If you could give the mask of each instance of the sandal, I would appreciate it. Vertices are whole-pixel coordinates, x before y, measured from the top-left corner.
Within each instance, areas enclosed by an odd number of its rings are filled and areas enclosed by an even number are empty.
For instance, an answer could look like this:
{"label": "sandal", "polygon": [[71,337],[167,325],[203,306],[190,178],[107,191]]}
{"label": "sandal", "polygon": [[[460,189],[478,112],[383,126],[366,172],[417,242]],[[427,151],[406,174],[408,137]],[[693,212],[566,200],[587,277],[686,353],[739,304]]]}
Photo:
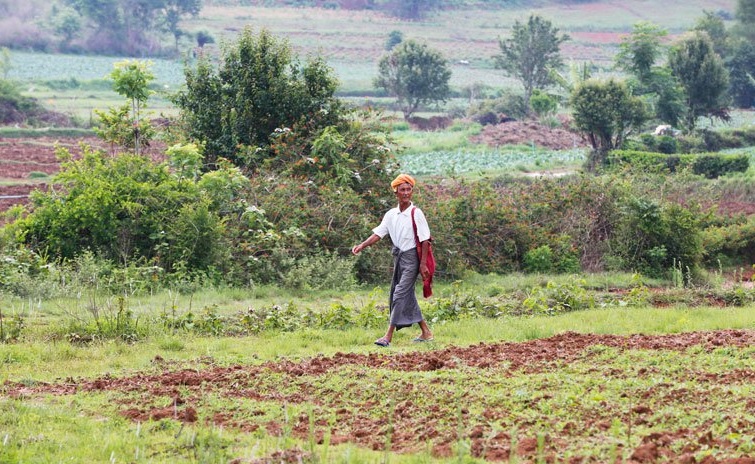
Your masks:
{"label": "sandal", "polygon": [[390,343],[387,339],[383,338],[380,338],[374,342],[374,344],[383,347],[387,347],[391,344]]}
{"label": "sandal", "polygon": [[413,339],[414,342],[429,342],[434,340],[434,338],[432,336],[428,338],[424,338],[421,336],[419,336]]}

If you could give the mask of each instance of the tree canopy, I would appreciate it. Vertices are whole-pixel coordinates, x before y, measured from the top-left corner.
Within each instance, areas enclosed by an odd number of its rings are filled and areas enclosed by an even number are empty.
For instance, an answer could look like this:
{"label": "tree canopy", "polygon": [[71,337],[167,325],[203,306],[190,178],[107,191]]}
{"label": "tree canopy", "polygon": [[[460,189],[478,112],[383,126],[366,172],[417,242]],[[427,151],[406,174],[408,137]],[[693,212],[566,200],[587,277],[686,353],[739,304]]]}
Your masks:
{"label": "tree canopy", "polygon": [[374,87],[385,89],[392,96],[396,98],[406,120],[423,104],[444,101],[449,96],[450,90],[449,84],[451,73],[447,60],[437,51],[431,49],[425,44],[419,43],[413,40],[408,40],[400,44],[380,60],[378,77],[374,81]]}
{"label": "tree canopy", "polygon": [[571,103],[573,110],[574,123],[579,130],[585,133],[593,148],[593,153],[588,168],[593,169],[605,161],[605,157],[608,151],[620,147],[628,135],[640,128],[647,118],[646,110],[643,103],[638,97],[632,96],[626,85],[622,82],[612,79],[605,81],[591,79],[579,85],[572,94]]}
{"label": "tree canopy", "polygon": [[[239,166],[252,167],[268,158],[267,148],[276,132],[298,126],[300,131],[312,133],[323,127],[336,123],[341,115],[341,105],[334,95],[337,83],[334,74],[321,57],[310,58],[304,66],[293,56],[289,42],[277,38],[264,28],[257,34],[247,27],[234,43],[224,47],[218,69],[207,59],[201,59],[195,69],[187,68],[185,72],[187,88],[175,98],[191,137],[206,144],[207,162],[212,163],[219,157],[230,159]],[[244,153],[243,146],[251,149]]]}
{"label": "tree canopy", "polygon": [[623,39],[619,47],[619,53],[614,57],[618,67],[623,70],[636,76],[640,82],[647,83],[651,77],[651,72],[657,61],[663,54],[664,50],[661,40],[667,35],[667,31],[655,24],[643,21],[635,24],[631,35]]}
{"label": "tree canopy", "polygon": [[717,117],[723,119],[728,119],[728,97],[727,90],[729,85],[728,74],[720,57],[715,53],[712,42],[707,34],[696,32],[683,39],[670,50],[669,57],[669,65],[674,75],[680,83],[684,90],[686,100],[684,122],[685,129],[690,132],[695,128],[697,119],[702,116]]}
{"label": "tree canopy", "polygon": [[520,81],[524,88],[524,101],[528,103],[534,89],[542,89],[554,83],[553,71],[561,68],[563,64],[560,52],[560,45],[569,39],[568,35],[559,35],[559,29],[553,26],[551,22],[537,15],[531,15],[525,24],[517,20],[512,29],[512,36],[507,39],[499,39],[500,54],[493,57],[497,68],[502,69],[506,75],[510,76]]}
{"label": "tree canopy", "polygon": [[[90,36],[84,38],[85,48],[91,51],[111,54],[115,53],[136,56],[155,51],[159,48],[152,31],[161,31],[169,33],[176,40],[185,33],[179,28],[179,22],[183,17],[196,15],[201,11],[202,0],[64,0],[64,4],[77,13],[93,30]],[[53,20],[57,31],[64,36],[64,42],[68,43],[83,29],[69,9],[55,9]]]}

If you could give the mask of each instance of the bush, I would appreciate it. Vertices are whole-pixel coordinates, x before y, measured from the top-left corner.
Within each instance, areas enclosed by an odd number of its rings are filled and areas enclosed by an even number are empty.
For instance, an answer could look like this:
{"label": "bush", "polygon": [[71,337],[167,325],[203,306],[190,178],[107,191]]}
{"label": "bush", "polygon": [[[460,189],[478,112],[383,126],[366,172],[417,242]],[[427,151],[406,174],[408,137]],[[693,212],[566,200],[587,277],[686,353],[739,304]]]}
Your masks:
{"label": "bush", "polygon": [[302,290],[320,290],[327,289],[344,291],[353,289],[356,284],[354,269],[355,263],[354,259],[340,257],[334,252],[320,252],[312,255],[304,256],[297,261],[282,277],[283,285],[288,288]]}
{"label": "bush", "polygon": [[702,237],[704,252],[704,259],[707,264],[713,266],[723,265],[727,266],[734,265],[744,265],[748,266],[755,262],[755,218],[751,217],[731,224],[717,225],[706,228],[703,232]]}
{"label": "bush", "polygon": [[672,154],[677,153],[678,147],[677,141],[674,137],[666,135],[658,137],[657,148],[660,153],[668,154]]}
{"label": "bush", "polygon": [[663,277],[679,263],[694,271],[702,264],[703,252],[701,218],[698,211],[686,208],[677,204],[630,196],[621,207],[621,214],[614,226],[614,232],[611,238],[611,254],[617,267],[623,270],[635,270],[652,277]]}
{"label": "bush", "polygon": [[68,150],[62,149],[58,153],[62,160],[61,170],[52,180],[62,188],[46,192],[36,191],[31,196],[33,211],[18,222],[19,234],[32,250],[42,250],[58,261],[74,258],[89,249],[102,259],[125,263],[144,260],[154,263],[170,271],[180,261],[195,269],[209,269],[224,262],[226,258],[220,215],[209,208],[210,200],[195,182],[185,181],[171,174],[165,163],[155,163],[148,158],[130,154],[111,157],[85,147],[81,160],[73,160]]}
{"label": "bush", "polygon": [[729,155],[725,154],[685,155],[669,155],[662,153],[657,153],[627,150],[613,150],[607,158],[607,165],[609,169],[616,169],[629,166],[633,169],[650,173],[675,172],[685,169],[689,169],[696,174],[701,175],[709,179],[714,179],[727,174],[738,172],[746,172],[749,168],[749,156],[745,154]]}
{"label": "bush", "polygon": [[737,172],[746,172],[749,168],[749,156],[744,153],[739,155],[700,155],[696,156],[692,164],[692,169],[695,174],[702,175],[709,179],[714,179],[726,174]]}
{"label": "bush", "polygon": [[469,107],[468,116],[474,120],[488,113],[492,113],[496,115],[502,114],[508,117],[519,119],[526,117],[528,112],[528,105],[525,101],[523,95],[509,92],[507,92],[494,99],[487,99],[479,102]]}
{"label": "bush", "polygon": [[549,273],[553,271],[554,267],[554,253],[548,245],[544,245],[530,250],[524,255],[523,263],[525,272],[538,273]]}

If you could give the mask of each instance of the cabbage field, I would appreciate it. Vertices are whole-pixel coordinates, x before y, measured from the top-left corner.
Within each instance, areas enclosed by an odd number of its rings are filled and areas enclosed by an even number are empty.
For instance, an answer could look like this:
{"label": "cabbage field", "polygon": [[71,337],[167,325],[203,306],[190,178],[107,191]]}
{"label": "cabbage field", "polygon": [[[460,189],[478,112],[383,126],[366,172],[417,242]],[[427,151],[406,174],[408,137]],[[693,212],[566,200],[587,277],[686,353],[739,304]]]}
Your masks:
{"label": "cabbage field", "polygon": [[456,151],[437,151],[399,156],[399,162],[403,171],[411,172],[418,176],[466,174],[519,171],[523,172],[551,170],[561,168],[578,167],[586,160],[587,149],[579,148],[568,150],[543,150],[535,148],[521,147],[512,147],[479,151],[460,150]]}

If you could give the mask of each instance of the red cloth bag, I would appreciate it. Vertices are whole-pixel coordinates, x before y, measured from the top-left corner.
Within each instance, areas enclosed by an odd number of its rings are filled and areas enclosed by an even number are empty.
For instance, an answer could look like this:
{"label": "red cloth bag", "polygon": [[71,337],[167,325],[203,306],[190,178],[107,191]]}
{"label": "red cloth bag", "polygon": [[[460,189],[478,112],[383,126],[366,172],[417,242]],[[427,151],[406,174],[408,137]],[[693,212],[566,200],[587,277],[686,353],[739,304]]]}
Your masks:
{"label": "red cloth bag", "polygon": [[[431,275],[426,279],[423,278],[423,294],[424,298],[429,298],[432,294],[432,282],[436,267],[436,264],[432,248],[432,237],[430,237],[428,245],[428,255],[426,259],[426,264]],[[414,217],[416,207],[412,207],[411,216],[413,225],[416,247],[419,259],[421,260],[421,244],[418,237],[416,223]]]}

